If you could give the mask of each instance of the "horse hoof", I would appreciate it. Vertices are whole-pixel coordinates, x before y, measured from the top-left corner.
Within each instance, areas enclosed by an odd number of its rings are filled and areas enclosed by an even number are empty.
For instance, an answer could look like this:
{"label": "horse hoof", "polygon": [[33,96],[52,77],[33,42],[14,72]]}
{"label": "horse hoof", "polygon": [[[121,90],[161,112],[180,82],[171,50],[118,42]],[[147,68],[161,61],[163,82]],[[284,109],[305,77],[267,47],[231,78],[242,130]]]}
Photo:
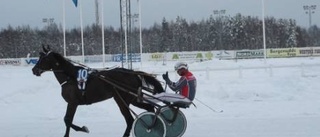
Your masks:
{"label": "horse hoof", "polygon": [[83,126],[82,129],[83,132],[88,133],[90,132],[86,126]]}

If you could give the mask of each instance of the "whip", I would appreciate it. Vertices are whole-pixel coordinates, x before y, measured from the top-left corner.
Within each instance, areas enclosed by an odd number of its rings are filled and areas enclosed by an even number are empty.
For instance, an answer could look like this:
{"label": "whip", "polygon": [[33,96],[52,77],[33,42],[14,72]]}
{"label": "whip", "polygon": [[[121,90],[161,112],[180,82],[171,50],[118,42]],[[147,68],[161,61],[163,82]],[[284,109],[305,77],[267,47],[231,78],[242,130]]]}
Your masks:
{"label": "whip", "polygon": [[216,110],[211,107],[207,105],[203,102],[196,98],[194,99],[197,100],[197,101],[211,110],[216,113],[222,113],[224,111],[222,110]]}

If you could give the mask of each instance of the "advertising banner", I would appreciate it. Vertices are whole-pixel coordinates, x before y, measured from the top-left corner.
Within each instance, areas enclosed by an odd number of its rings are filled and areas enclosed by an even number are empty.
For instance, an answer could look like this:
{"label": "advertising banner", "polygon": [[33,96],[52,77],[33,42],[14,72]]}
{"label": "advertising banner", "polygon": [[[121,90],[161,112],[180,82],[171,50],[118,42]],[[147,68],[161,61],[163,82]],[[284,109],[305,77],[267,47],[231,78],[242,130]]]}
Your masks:
{"label": "advertising banner", "polygon": [[172,54],[170,59],[173,60],[180,60],[184,61],[195,60],[200,61],[207,60],[211,60],[213,57],[213,53],[209,52],[184,52],[180,53],[174,53]]}
{"label": "advertising banner", "polygon": [[25,61],[26,65],[34,65],[38,62],[38,58],[24,58],[26,59],[22,59]]}
{"label": "advertising banner", "polygon": [[85,62],[88,63],[100,62],[104,61],[103,60],[102,56],[85,56]]}
{"label": "advertising banner", "polygon": [[298,51],[298,55],[297,56],[303,57],[312,56],[313,54],[313,49],[311,48],[299,48]]}
{"label": "advertising banner", "polygon": [[315,47],[317,48],[313,48],[313,55],[316,56],[320,56],[320,47]]}
{"label": "advertising banner", "polygon": [[280,57],[278,58],[285,57],[294,57],[298,55],[299,53],[298,54],[298,49],[296,48],[281,48],[277,49],[267,49],[267,57],[272,58],[276,58]]}
{"label": "advertising banner", "polygon": [[165,59],[165,54],[163,53],[151,53],[149,59],[149,61],[161,61]]}
{"label": "advertising banner", "polygon": [[234,51],[222,50],[218,51],[213,51],[215,58],[217,58],[221,60],[222,58],[222,60],[227,59],[234,59],[235,58]]}
{"label": "advertising banner", "polygon": [[0,65],[21,65],[21,59],[1,59],[0,61]]}
{"label": "advertising banner", "polygon": [[174,53],[171,58],[173,60],[193,60],[198,59],[196,58],[202,59],[203,57],[201,53],[200,54],[196,53]]}
{"label": "advertising banner", "polygon": [[238,59],[242,59],[257,58],[263,58],[264,56],[264,51],[262,50],[244,50],[240,51],[236,51],[236,58]]}
{"label": "advertising banner", "polygon": [[[134,53],[132,54],[128,54],[128,61],[132,60],[130,61],[134,62],[141,62],[141,55],[138,53]],[[113,54],[112,61],[117,62],[125,61],[126,59],[126,55],[121,56],[123,55],[121,54],[115,54],[114,56]]]}
{"label": "advertising banner", "polygon": [[298,54],[297,56],[301,57],[316,56],[320,56],[320,47],[306,47],[304,48],[299,48],[298,50]]}

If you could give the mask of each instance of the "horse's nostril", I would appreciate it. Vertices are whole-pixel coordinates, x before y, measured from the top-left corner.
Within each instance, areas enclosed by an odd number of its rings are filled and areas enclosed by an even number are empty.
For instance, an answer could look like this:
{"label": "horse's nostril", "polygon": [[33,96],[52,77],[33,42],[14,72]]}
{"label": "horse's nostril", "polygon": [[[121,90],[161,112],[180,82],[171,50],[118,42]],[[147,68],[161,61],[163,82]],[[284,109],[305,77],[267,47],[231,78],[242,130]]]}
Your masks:
{"label": "horse's nostril", "polygon": [[32,71],[34,75],[39,76],[41,75],[41,70],[37,68],[33,68]]}

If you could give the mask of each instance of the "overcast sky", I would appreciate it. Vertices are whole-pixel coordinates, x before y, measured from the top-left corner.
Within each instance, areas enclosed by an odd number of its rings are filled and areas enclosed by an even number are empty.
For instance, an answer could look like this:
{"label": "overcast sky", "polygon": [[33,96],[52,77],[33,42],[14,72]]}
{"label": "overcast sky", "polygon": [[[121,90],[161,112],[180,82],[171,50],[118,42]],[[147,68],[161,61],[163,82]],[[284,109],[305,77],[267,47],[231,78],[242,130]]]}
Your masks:
{"label": "overcast sky", "polygon": [[[199,21],[208,18],[213,12],[213,10],[226,10],[226,15],[234,16],[237,12],[243,15],[258,16],[260,19],[262,15],[262,0],[141,0],[142,22],[142,27],[148,27],[152,25],[156,22],[160,23],[164,16],[167,20],[172,20],[179,16],[181,16],[189,21]],[[55,23],[62,24],[63,6],[63,0],[0,0],[0,29],[7,28],[8,24],[14,27],[24,25],[29,25],[32,27],[42,28],[46,24],[42,22],[42,18],[54,18]],[[317,5],[315,12],[312,16],[312,24],[320,25],[320,0],[265,0],[265,16],[273,16],[277,18],[291,18],[296,20],[298,25],[305,27],[309,27],[309,16],[305,12],[302,5]],[[104,0],[104,22],[105,26],[113,26],[117,28],[120,26],[119,5],[119,0]],[[67,28],[78,27],[80,26],[80,18],[79,5],[77,9],[73,4],[72,0],[65,0],[66,8],[66,24]],[[95,11],[94,0],[79,0],[79,4],[82,4],[83,20],[84,25],[95,23]],[[132,12],[137,13],[137,9],[138,5],[136,0],[132,0]]]}

